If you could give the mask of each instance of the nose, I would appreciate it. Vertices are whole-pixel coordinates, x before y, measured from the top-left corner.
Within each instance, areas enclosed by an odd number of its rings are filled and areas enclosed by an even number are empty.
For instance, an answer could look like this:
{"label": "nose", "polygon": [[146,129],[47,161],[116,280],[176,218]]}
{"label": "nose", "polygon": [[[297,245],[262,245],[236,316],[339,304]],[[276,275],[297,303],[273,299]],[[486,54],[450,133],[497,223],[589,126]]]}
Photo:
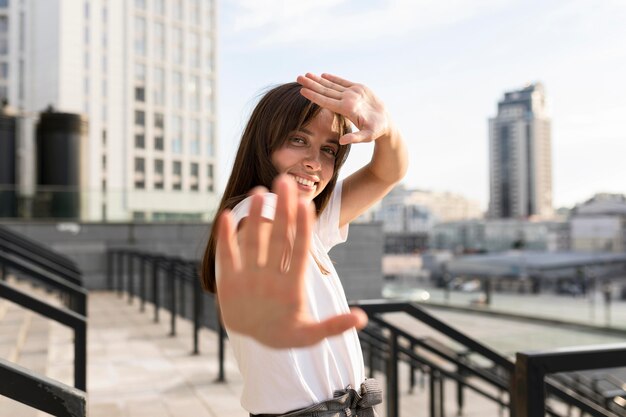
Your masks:
{"label": "nose", "polygon": [[304,163],[307,168],[311,170],[317,171],[321,169],[320,154],[319,150],[310,149],[305,158]]}

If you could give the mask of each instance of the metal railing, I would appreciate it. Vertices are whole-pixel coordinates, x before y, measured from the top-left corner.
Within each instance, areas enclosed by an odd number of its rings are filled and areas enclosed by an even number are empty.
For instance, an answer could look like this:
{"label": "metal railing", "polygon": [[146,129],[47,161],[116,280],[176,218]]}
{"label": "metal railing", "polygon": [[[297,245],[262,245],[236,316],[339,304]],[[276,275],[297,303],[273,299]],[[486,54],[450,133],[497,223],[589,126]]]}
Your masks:
{"label": "metal railing", "polygon": [[[542,416],[546,407],[546,391],[561,397],[563,393],[575,394],[575,385],[567,386],[552,378],[548,381],[546,377],[556,373],[608,368],[613,368],[626,366],[626,343],[607,346],[578,348],[544,352],[523,352],[517,353],[514,396],[515,412],[517,417],[531,417]],[[616,389],[608,397],[602,398],[600,403],[584,397],[575,405],[583,412],[595,417],[617,417],[626,415],[626,383],[619,381],[615,384]],[[559,387],[561,392],[555,391],[555,387]]]}
{"label": "metal railing", "polygon": [[199,266],[198,261],[126,248],[112,248],[107,250],[107,286],[121,297],[126,293],[128,298],[128,303],[132,304],[134,299],[138,299],[140,311],[145,311],[146,301],[153,305],[153,321],[160,322],[160,309],[169,310],[170,336],[176,336],[177,317],[189,319],[193,322],[192,342],[193,346],[192,353],[197,355],[200,351],[199,342],[199,332],[203,326],[218,333],[218,369],[217,382],[226,381],[224,362],[226,333],[218,316],[218,309],[214,295],[204,292],[201,287],[198,274]]}
{"label": "metal railing", "polygon": [[[529,417],[570,415],[572,408],[595,417],[617,417],[626,416],[625,383],[608,376],[615,388],[602,395],[598,394],[600,390],[590,386],[587,391],[574,389],[572,384],[565,384],[557,378],[548,378],[545,382],[545,388],[552,397],[561,401],[567,409],[566,414],[561,414],[551,407],[545,405],[545,395],[539,398],[537,393],[544,390],[544,377],[547,373],[621,366],[626,366],[626,345],[607,348],[576,349],[571,351],[581,355],[564,360],[567,351],[544,352],[539,355],[519,353],[515,363],[437,319],[417,305],[409,303],[376,301],[360,301],[352,304],[363,308],[370,318],[370,324],[361,333],[361,340],[366,350],[366,360],[372,377],[374,369],[385,371],[386,383],[386,405],[388,417],[399,417],[399,365],[402,361],[410,366],[409,380],[410,391],[414,387],[416,370],[429,377],[429,416],[434,417],[446,416],[444,383],[449,380],[457,385],[457,415],[462,415],[464,404],[464,390],[469,389],[498,407],[500,415],[506,410],[514,417]],[[399,328],[381,315],[404,312],[459,345],[453,348],[438,342],[433,337],[416,337]],[[523,382],[520,375],[527,365],[520,355],[533,358],[537,364],[533,372],[545,371],[540,377],[534,374],[532,381]],[[542,357],[548,362],[557,357],[556,362],[545,368]],[[376,359],[384,364],[377,367]],[[524,392],[519,384],[527,387]],[[524,415],[526,407],[530,410]]]}
{"label": "metal railing", "polygon": [[[74,388],[37,374],[10,362],[0,361],[0,394],[56,416],[86,416],[87,358],[87,291],[81,286],[82,280],[79,272],[73,263],[66,258],[21,236],[4,228],[0,233],[0,262],[3,281],[0,281],[0,296],[27,309],[72,328],[74,332]],[[57,307],[36,298],[10,285],[6,281],[8,271],[16,272],[21,279],[26,279],[62,295],[67,301],[69,308]]]}

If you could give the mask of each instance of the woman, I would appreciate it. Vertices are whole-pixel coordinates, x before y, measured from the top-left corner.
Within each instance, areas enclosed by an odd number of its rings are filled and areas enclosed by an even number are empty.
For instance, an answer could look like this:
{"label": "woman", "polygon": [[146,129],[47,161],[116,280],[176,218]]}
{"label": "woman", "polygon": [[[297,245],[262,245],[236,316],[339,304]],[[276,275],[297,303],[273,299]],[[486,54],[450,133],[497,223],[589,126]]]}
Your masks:
{"label": "woman", "polygon": [[[368,319],[361,310],[349,311],[342,286],[327,253],[333,246],[346,240],[348,224],[386,195],[406,173],[407,157],[404,142],[391,121],[382,102],[366,87],[331,75],[306,74],[297,78],[297,82],[279,86],[269,91],[256,106],[244,131],[231,176],[218,210],[217,227],[213,228],[203,261],[202,279],[205,290],[217,291],[221,311],[244,381],[242,406],[253,415],[282,415],[305,416],[319,410],[343,410],[340,415],[375,415],[368,398],[356,401],[374,387],[365,378],[363,360],[356,329],[364,327]],[[375,141],[373,157],[369,163],[343,181],[336,180],[351,144]],[[360,130],[352,133],[349,121]],[[274,194],[266,193],[274,181]]]}

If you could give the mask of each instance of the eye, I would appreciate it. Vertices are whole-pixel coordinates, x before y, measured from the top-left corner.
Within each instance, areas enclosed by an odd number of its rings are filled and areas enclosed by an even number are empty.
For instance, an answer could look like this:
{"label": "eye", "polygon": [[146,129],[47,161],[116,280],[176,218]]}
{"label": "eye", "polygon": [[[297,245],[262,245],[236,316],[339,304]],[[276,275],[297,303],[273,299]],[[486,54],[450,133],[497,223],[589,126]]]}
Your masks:
{"label": "eye", "polygon": [[337,150],[332,147],[326,147],[322,148],[322,151],[333,157],[336,157],[337,155]]}
{"label": "eye", "polygon": [[292,137],[289,139],[290,143],[297,145],[302,145],[306,144],[306,139],[305,139],[301,137],[295,136],[296,137]]}

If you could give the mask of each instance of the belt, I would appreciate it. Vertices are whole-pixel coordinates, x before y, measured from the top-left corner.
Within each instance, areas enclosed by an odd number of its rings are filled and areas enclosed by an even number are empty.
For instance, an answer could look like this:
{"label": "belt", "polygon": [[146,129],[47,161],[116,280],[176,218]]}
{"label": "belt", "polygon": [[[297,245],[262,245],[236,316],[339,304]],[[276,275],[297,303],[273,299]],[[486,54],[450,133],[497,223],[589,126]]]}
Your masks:
{"label": "belt", "polygon": [[343,390],[336,390],[332,399],[298,410],[292,411],[285,414],[262,414],[256,415],[250,414],[251,417],[378,417],[373,407],[382,402],[382,391],[378,382],[374,379],[367,379],[362,383],[359,391],[354,390],[350,385]]}

